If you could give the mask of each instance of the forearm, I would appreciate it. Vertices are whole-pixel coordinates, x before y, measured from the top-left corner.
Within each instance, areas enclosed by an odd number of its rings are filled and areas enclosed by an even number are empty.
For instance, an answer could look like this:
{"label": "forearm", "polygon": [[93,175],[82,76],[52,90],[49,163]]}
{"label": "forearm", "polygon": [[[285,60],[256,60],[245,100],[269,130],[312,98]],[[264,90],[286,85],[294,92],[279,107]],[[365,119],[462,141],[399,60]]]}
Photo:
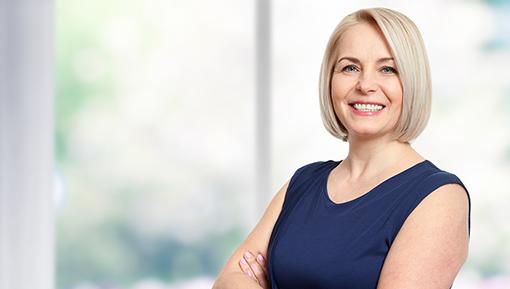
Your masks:
{"label": "forearm", "polygon": [[262,289],[262,287],[243,273],[239,272],[234,273],[229,273],[218,277],[215,282],[212,289]]}

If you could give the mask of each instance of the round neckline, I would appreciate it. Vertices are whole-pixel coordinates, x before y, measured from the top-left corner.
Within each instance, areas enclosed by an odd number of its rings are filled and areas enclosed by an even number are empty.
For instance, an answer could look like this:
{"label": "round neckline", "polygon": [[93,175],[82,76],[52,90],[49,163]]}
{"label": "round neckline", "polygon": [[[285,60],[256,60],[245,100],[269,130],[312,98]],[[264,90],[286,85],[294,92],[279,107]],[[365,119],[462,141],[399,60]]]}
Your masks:
{"label": "round neckline", "polygon": [[322,186],[322,194],[326,200],[329,206],[333,206],[338,207],[342,206],[349,205],[367,197],[377,191],[383,186],[393,181],[398,178],[406,175],[412,172],[416,169],[426,164],[429,164],[430,162],[427,158],[426,160],[421,161],[399,172],[384,180],[363,194],[351,200],[346,201],[341,203],[336,203],[329,197],[329,193],[327,187],[329,177],[334,168],[335,168],[344,160],[336,161],[331,161],[334,165],[326,171],[325,177]]}

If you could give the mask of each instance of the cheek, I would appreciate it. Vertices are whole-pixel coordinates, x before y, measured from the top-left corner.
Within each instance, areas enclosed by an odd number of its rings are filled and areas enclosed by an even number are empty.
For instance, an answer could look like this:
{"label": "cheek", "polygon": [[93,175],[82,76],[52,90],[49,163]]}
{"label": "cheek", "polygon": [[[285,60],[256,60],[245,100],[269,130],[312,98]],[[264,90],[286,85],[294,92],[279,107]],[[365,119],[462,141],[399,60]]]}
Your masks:
{"label": "cheek", "polygon": [[333,99],[334,102],[343,100],[345,97],[350,88],[349,82],[344,80],[341,80],[336,77],[333,77],[331,84],[331,95]]}
{"label": "cheek", "polygon": [[396,82],[389,85],[386,88],[386,93],[393,108],[394,113],[392,114],[395,120],[395,122],[397,122],[401,115],[403,106],[403,90],[401,85],[400,82]]}
{"label": "cheek", "polygon": [[401,107],[403,100],[403,90],[401,85],[400,82],[394,82],[396,83],[391,83],[387,85],[385,90],[387,95],[392,103],[396,104],[400,107]]}
{"label": "cheek", "polygon": [[332,82],[331,89],[331,99],[333,106],[334,109],[337,114],[341,108],[340,106],[342,102],[345,98],[346,92],[343,86],[337,82]]}

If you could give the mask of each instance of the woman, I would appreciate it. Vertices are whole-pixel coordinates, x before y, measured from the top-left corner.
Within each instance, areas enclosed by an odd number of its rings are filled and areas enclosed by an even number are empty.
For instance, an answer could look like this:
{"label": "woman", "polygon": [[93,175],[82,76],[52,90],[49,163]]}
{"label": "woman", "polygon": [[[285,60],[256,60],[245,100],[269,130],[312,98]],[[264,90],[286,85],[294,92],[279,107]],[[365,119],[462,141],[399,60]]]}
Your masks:
{"label": "woman", "polygon": [[451,288],[456,275],[467,258],[470,229],[470,199],[468,191],[457,176],[440,169],[413,149],[409,143],[424,130],[430,114],[431,100],[431,87],[427,54],[419,31],[412,21],[399,12],[383,8],[362,9],[345,17],[339,24],[331,36],[325,52],[321,70],[320,87],[321,113],[325,126],[330,133],[348,143],[349,153],[342,161],[323,161],[311,163],[299,168],[274,197],[260,221],[228,261],[212,288],[309,288],[383,289],[398,288]]}

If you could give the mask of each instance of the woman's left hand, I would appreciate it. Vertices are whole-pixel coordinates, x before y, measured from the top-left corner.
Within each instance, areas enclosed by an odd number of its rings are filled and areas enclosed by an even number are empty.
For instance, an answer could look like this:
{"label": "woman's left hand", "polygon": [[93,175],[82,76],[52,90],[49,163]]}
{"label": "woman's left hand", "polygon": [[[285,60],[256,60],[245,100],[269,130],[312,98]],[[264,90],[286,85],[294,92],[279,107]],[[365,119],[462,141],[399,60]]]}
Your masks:
{"label": "woman's left hand", "polygon": [[270,289],[269,282],[267,276],[266,260],[264,256],[260,253],[255,256],[250,252],[246,251],[243,258],[240,260],[239,264],[243,272],[259,284],[262,288],[266,289]]}

